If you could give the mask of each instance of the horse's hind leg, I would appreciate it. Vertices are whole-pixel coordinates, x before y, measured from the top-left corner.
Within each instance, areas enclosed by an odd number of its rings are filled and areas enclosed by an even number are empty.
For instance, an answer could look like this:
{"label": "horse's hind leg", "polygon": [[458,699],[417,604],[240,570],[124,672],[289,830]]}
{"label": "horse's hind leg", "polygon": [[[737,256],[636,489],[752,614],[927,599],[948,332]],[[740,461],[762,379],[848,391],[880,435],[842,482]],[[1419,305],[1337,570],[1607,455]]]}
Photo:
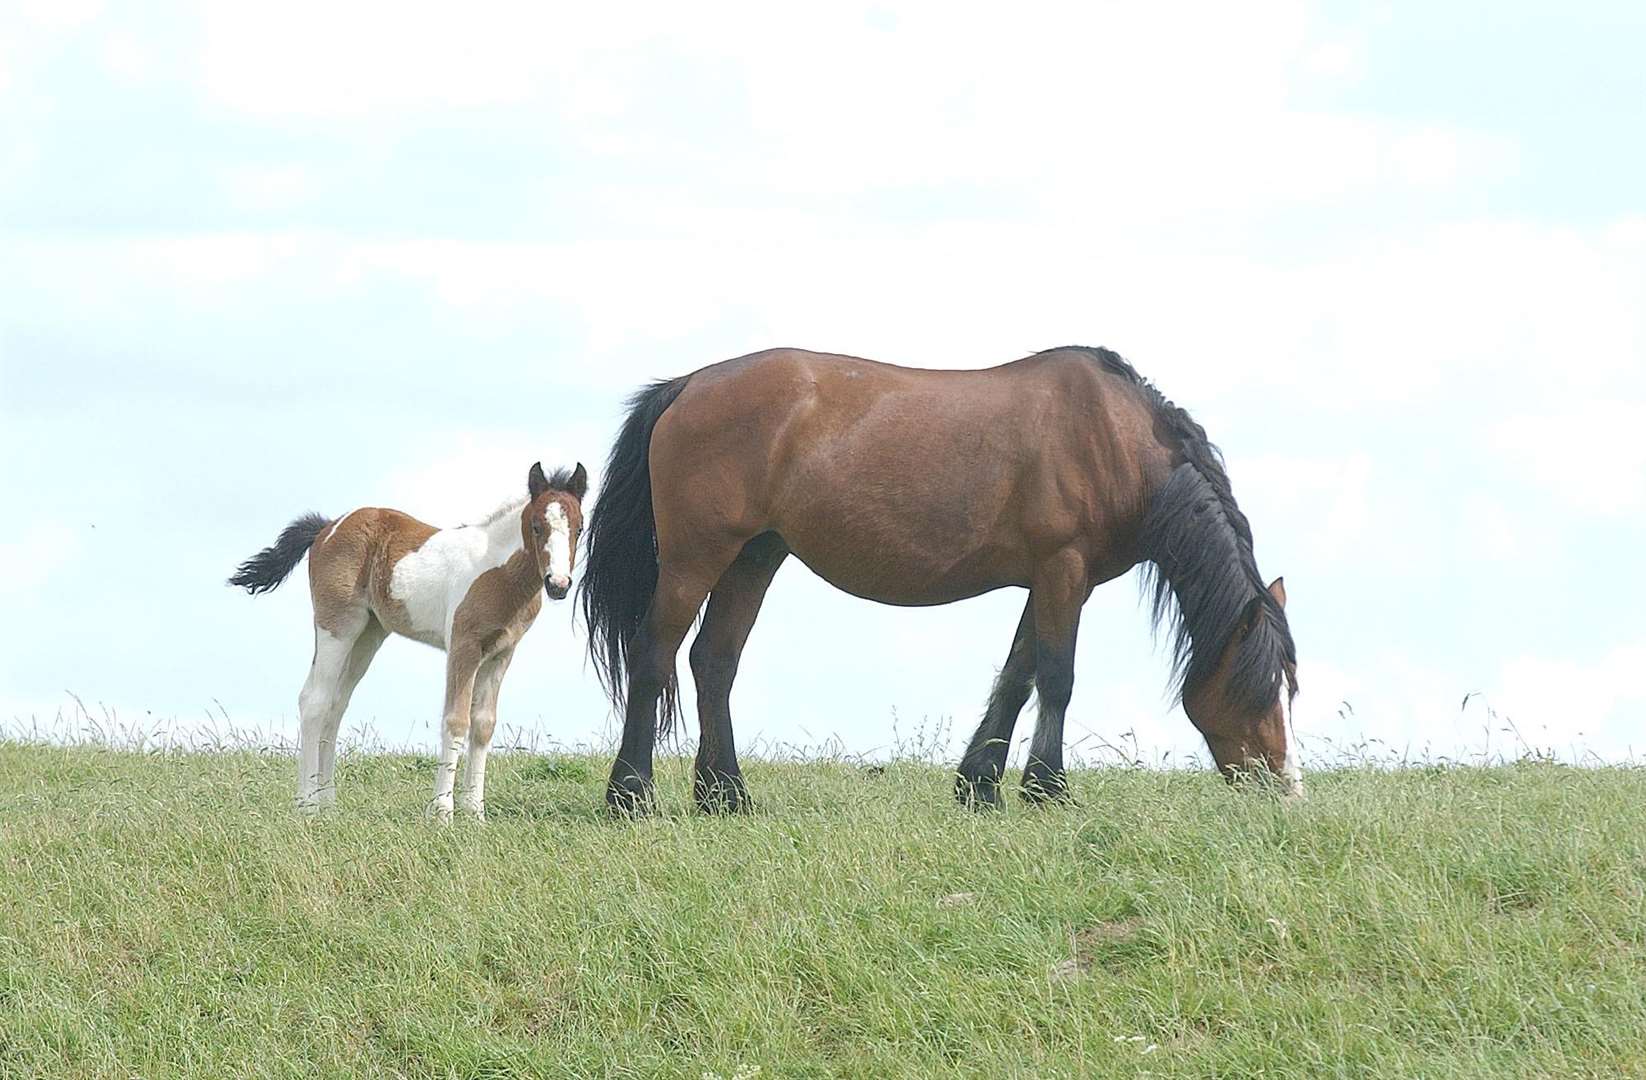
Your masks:
{"label": "horse's hind leg", "polygon": [[352,686],[348,679],[355,644],[365,631],[370,615],[363,611],[348,613],[329,628],[316,621],[314,652],[310,670],[299,697],[300,724],[297,805],[300,809],[320,809],[335,802],[335,789],[332,785],[330,765],[334,758],[336,733]]}
{"label": "horse's hind leg", "polygon": [[621,815],[649,812],[653,797],[652,763],[658,723],[658,700],[674,679],[676,654],[709,590],[742,549],[742,540],[734,544],[695,554],[691,560],[663,558],[658,583],[643,623],[628,646],[629,677],[623,733],[606,792],[608,807]]}
{"label": "horse's hind leg", "polygon": [[749,809],[748,793],[737,762],[729,701],[741,654],[773,577],[789,553],[786,545],[776,533],[765,533],[749,542],[722,575],[710,595],[702,626],[690,649],[689,658],[697,690],[700,736],[693,777],[693,795],[698,806],[703,812],[742,811]]}
{"label": "horse's hind leg", "polygon": [[1037,723],[1022,779],[1022,796],[1032,802],[1067,799],[1069,793],[1063,755],[1063,734],[1065,713],[1072,695],[1076,638],[1081,609],[1089,593],[1084,557],[1073,549],[1060,552],[1036,571],[1030,599],[1034,617],[1035,651],[1035,684],[1039,702]]}
{"label": "horse's hind leg", "polygon": [[475,681],[461,798],[464,809],[483,821],[485,817],[484,789],[486,765],[489,745],[495,731],[497,707],[501,683],[514,653],[510,647],[482,662]]}
{"label": "horse's hind leg", "polygon": [[338,687],[337,699],[318,746],[317,791],[329,805],[335,801],[335,766],[337,738],[341,720],[350,702],[352,695],[388,634],[376,617],[368,617],[366,624],[357,636],[349,653],[345,670]]}
{"label": "horse's hind leg", "polygon": [[1026,603],[1007,658],[993,685],[983,718],[975,732],[957,769],[955,794],[962,804],[976,807],[999,806],[999,784],[1005,769],[1013,727],[1034,685],[1036,662],[1033,595]]}

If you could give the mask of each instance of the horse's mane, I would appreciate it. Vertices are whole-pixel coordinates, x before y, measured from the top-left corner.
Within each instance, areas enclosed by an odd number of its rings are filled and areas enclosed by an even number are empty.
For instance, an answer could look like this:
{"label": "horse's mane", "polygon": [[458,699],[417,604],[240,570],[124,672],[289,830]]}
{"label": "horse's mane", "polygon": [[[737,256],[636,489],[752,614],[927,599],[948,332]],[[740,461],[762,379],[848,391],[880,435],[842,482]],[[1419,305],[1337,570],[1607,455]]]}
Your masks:
{"label": "horse's mane", "polygon": [[[525,496],[518,495],[510,497],[481,519],[463,523],[463,527],[488,527],[507,515],[518,515],[524,508],[528,500]],[[574,473],[574,469],[561,467],[547,476],[549,491],[569,491]]]}
{"label": "horse's mane", "polygon": [[1273,707],[1284,678],[1288,692],[1296,692],[1288,672],[1296,663],[1295,647],[1283,609],[1266,588],[1255,561],[1250,523],[1235,501],[1222,454],[1188,412],[1175,405],[1119,355],[1105,348],[1073,347],[1137,389],[1183,459],[1153,496],[1140,533],[1139,546],[1144,556],[1143,585],[1150,596],[1151,616],[1157,630],[1163,622],[1171,626],[1173,659],[1172,684],[1177,696],[1201,684],[1214,673],[1222,652],[1257,598],[1258,617],[1240,646],[1226,689],[1231,705],[1257,713]]}
{"label": "horse's mane", "polygon": [[485,528],[495,523],[506,516],[519,515],[526,505],[527,499],[523,496],[512,496],[483,517],[477,520],[463,523],[463,527],[472,527]]}

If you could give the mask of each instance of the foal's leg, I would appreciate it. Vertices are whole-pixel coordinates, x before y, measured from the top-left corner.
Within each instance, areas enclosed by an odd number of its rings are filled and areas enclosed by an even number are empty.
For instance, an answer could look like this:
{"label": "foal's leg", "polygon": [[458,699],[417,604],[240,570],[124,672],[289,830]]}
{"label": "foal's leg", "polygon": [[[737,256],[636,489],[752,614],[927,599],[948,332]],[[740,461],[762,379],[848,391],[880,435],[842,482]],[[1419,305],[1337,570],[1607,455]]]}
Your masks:
{"label": "foal's leg", "polygon": [[710,596],[704,620],[688,655],[697,689],[700,736],[694,769],[693,794],[700,811],[708,812],[749,810],[749,797],[737,761],[730,711],[729,698],[743,649],[771,581],[788,554],[787,546],[776,533],[765,533],[749,542],[716,584]]}
{"label": "foal's leg", "polygon": [[299,697],[300,726],[296,804],[301,810],[317,810],[335,801],[335,789],[330,786],[330,770],[322,765],[332,759],[336,733],[348,696],[344,689],[355,641],[363,631],[369,615],[360,610],[329,629],[316,622],[314,651],[311,667]]}
{"label": "foal's leg", "polygon": [[464,771],[462,802],[465,809],[481,820],[485,819],[484,798],[485,772],[489,744],[495,731],[497,706],[501,683],[514,653],[511,647],[491,657],[481,664],[475,680],[471,719],[468,737],[468,751]]}
{"label": "foal's leg", "polygon": [[700,554],[692,562],[670,561],[661,566],[656,592],[641,627],[628,646],[629,677],[623,735],[605,794],[610,809],[623,815],[650,811],[653,798],[652,760],[656,734],[658,699],[675,671],[675,656],[709,590],[740,551],[742,542],[727,550],[715,550],[710,558]]}
{"label": "foal's leg", "polygon": [[1065,550],[1046,562],[1035,574],[1030,600],[1034,615],[1035,649],[1035,677],[1039,713],[1022,779],[1024,798],[1032,802],[1066,799],[1069,795],[1063,755],[1063,733],[1065,713],[1072,694],[1076,637],[1081,609],[1088,592],[1084,556],[1075,550]]}
{"label": "foal's leg", "polygon": [[993,685],[983,718],[975,732],[957,769],[955,793],[962,804],[979,807],[1000,805],[999,784],[1005,769],[1013,727],[1034,685],[1035,669],[1034,609],[1032,596],[1026,603],[1007,658]]}
{"label": "foal's leg", "polygon": [[480,664],[479,649],[461,645],[448,653],[446,693],[441,735],[439,760],[436,771],[430,815],[441,820],[450,820],[453,812],[453,793],[458,760],[469,734],[475,682]]}
{"label": "foal's leg", "polygon": [[335,760],[338,730],[354,691],[388,634],[376,617],[368,617],[366,624],[354,641],[338,690],[336,703],[318,745],[317,780],[317,795],[329,805],[335,802]]}

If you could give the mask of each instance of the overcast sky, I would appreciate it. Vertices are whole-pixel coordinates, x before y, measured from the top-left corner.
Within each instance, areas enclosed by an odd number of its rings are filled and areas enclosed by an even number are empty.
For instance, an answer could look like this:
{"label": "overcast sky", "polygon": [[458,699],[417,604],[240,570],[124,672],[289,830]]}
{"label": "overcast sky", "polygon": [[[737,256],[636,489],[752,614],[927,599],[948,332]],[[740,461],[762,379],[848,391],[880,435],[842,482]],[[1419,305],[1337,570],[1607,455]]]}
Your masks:
{"label": "overcast sky", "polygon": [[[978,367],[1068,342],[1114,347],[1200,420],[1224,451],[1266,575],[1286,575],[1302,685],[1295,722],[1310,751],[1364,741],[1447,754],[1490,747],[1514,749],[1504,716],[1533,744],[1616,759],[1646,748],[1646,621],[1646,8],[1639,4],[1154,5],[750,4],[120,4],[42,0],[0,6],[0,614],[0,720],[47,725],[74,693],[128,723],[203,727],[220,706],[236,724],[290,736],[311,647],[305,578],[255,601],[222,580],[297,513],[389,504],[446,525],[477,517],[522,487],[529,463],[602,465],[625,396],[636,384],[772,345],[796,345],[924,366]],[[936,724],[968,735],[1016,624],[1018,591],[926,611],[883,608],[836,593],[792,560],[778,578],[747,651],[733,703],[740,743],[839,744],[867,754]],[[1146,757],[1194,753],[1199,739],[1165,697],[1166,670],[1129,577],[1098,590],[1082,626],[1069,738],[1086,757],[1133,731]],[[504,684],[501,721],[541,743],[598,743],[615,731],[567,602],[546,609]],[[383,650],[345,721],[392,743],[432,747],[442,688],[440,656],[398,641]]]}

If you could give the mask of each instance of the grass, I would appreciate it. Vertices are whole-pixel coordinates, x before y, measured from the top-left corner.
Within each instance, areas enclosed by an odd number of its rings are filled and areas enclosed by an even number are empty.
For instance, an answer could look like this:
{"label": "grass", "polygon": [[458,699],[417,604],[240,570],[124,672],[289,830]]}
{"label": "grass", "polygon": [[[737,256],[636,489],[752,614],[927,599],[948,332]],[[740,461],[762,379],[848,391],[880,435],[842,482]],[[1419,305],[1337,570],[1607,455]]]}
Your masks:
{"label": "grass", "polygon": [[746,763],[759,813],[719,821],[687,814],[685,763],[661,764],[662,816],[620,825],[599,814],[604,759],[505,753],[491,764],[490,823],[436,827],[420,817],[433,764],[423,757],[369,754],[344,759],[338,811],[314,821],[290,813],[291,758],[264,752],[156,753],[7,742],[0,754],[0,1076],[796,1077],[853,1076],[1646,1076],[1646,770],[1529,762],[1486,768],[1339,769],[1310,775],[1310,802],[1287,807],[1229,790],[1211,774],[1099,768],[1074,775],[1078,806],[977,815],[954,807],[945,770],[922,764]]}

